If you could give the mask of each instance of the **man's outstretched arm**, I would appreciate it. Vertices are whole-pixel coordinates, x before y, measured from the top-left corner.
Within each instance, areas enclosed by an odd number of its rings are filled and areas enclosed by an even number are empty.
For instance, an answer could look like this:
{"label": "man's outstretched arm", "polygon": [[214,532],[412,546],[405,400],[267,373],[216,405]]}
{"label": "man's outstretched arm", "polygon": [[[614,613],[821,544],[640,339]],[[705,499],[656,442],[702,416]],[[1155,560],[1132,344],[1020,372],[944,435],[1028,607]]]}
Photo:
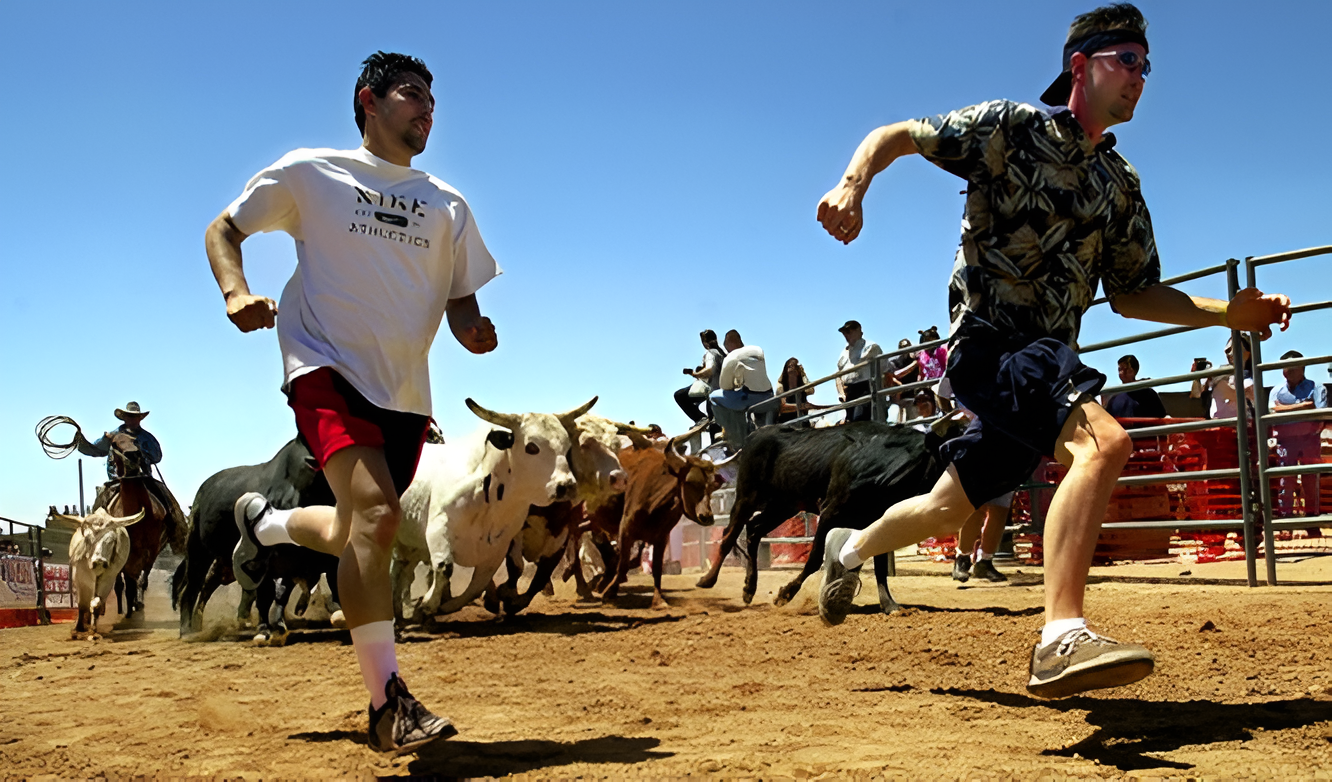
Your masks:
{"label": "man's outstretched arm", "polygon": [[861,204],[873,178],[900,157],[918,153],[910,131],[920,121],[908,120],[878,128],[869,134],[859,145],[839,185],[825,195],[818,205],[817,218],[830,235],[846,244],[855,239],[863,226]]}
{"label": "man's outstretched arm", "polygon": [[1116,296],[1110,301],[1116,312],[1127,317],[1155,322],[1188,326],[1221,326],[1247,332],[1259,332],[1263,339],[1271,337],[1273,325],[1279,324],[1282,331],[1288,329],[1291,315],[1289,298],[1281,294],[1264,294],[1256,288],[1242,289],[1230,302],[1202,297],[1192,297],[1170,286],[1158,284],[1136,292]]}
{"label": "man's outstretched arm", "polygon": [[206,252],[213,272],[225,300],[228,318],[244,333],[263,328],[273,328],[278,305],[270,298],[251,294],[243,272],[242,255],[240,245],[248,236],[237,228],[227,212],[223,212],[210,224],[205,235]]}

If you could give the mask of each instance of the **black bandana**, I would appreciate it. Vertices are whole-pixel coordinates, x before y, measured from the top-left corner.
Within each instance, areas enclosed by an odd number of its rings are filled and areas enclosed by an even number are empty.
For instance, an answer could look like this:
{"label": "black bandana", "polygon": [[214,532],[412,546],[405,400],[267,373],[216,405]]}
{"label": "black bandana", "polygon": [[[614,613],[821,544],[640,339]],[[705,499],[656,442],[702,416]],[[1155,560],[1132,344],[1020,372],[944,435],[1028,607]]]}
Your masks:
{"label": "black bandana", "polygon": [[1054,106],[1067,104],[1071,93],[1072,81],[1070,66],[1072,53],[1079,52],[1088,55],[1105,48],[1122,43],[1135,43],[1141,45],[1146,53],[1149,49],[1147,41],[1142,33],[1127,29],[1115,29],[1113,30],[1094,32],[1066,42],[1063,51],[1063,71],[1041,96],[1041,100],[1048,105]]}

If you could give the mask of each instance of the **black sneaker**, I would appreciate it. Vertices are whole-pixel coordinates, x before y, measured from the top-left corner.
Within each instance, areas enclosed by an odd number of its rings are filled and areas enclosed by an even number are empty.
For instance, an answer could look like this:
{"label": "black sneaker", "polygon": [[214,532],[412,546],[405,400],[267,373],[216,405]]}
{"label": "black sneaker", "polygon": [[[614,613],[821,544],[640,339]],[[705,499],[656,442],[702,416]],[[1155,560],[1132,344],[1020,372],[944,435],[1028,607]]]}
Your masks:
{"label": "black sneaker", "polygon": [[854,530],[844,528],[830,530],[825,540],[824,560],[822,565],[823,583],[820,590],[818,602],[819,615],[825,624],[831,626],[841,624],[849,612],[851,605],[861,586],[859,567],[853,569],[845,567],[840,561],[839,555]]}
{"label": "black sneaker", "polygon": [[249,492],[242,495],[234,504],[234,518],[240,534],[240,538],[232,554],[233,571],[236,579],[246,591],[254,591],[266,573],[267,557],[260,555],[266,553],[267,547],[261,545],[254,534],[254,526],[258,520],[272,510],[264,496],[256,492]]}
{"label": "black sneaker", "polygon": [[961,554],[957,554],[955,560],[952,572],[952,579],[964,583],[970,579],[971,559],[969,555]]}
{"label": "black sneaker", "polygon": [[409,693],[404,683],[395,672],[385,686],[387,701],[379,710],[371,707],[369,713],[368,745],[377,751],[396,755],[411,751],[433,740],[448,738],[459,733],[450,720],[433,715]]}
{"label": "black sneaker", "polygon": [[995,568],[991,560],[977,560],[973,567],[973,573],[978,579],[982,579],[996,583],[1008,581],[1008,577]]}
{"label": "black sneaker", "polygon": [[1060,698],[1091,690],[1127,685],[1139,681],[1154,672],[1154,657],[1142,645],[1121,643],[1095,633],[1083,627],[1067,632],[1046,646],[1037,645],[1031,658],[1028,692],[1038,698]]}

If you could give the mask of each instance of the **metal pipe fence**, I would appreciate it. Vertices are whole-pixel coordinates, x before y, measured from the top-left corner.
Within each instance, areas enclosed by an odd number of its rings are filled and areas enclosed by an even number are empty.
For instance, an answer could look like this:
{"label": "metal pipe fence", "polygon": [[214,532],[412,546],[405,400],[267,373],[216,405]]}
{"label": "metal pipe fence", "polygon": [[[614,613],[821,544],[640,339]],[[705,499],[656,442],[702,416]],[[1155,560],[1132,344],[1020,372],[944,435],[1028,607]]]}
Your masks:
{"label": "metal pipe fence", "polygon": [[[1332,363],[1332,354],[1262,363],[1260,334],[1248,333],[1252,359],[1255,420],[1251,423],[1247,404],[1237,404],[1235,416],[1128,429],[1129,436],[1138,439],[1222,428],[1234,430],[1239,467],[1120,477],[1118,485],[1133,486],[1239,479],[1241,514],[1240,519],[1152,520],[1103,524],[1104,529],[1217,529],[1238,528],[1242,529],[1248,584],[1256,587],[1257,525],[1261,522],[1268,584],[1277,584],[1274,531],[1304,528],[1332,519],[1332,515],[1285,520],[1272,519],[1271,477],[1332,473],[1332,464],[1268,466],[1267,435],[1271,426],[1297,422],[1332,420],[1332,410],[1320,409],[1268,414],[1263,373],[1292,366]],[[804,423],[844,410],[871,405],[871,421],[886,422],[889,397],[937,385],[938,378],[891,386],[883,382],[885,362],[895,357],[916,354],[948,343],[948,339],[939,339],[885,352],[753,405],[748,412],[760,414],[780,409],[781,400],[869,368],[871,389],[868,394],[798,416],[784,425]],[[1161,281],[1165,284],[1177,284],[1225,273],[1229,299],[1240,291],[1239,266],[1245,266],[1246,287],[1256,287],[1256,267],[1332,254],[1332,245],[1237,260],[1233,259]],[[1242,363],[1105,387],[1101,394],[1106,395],[1230,375],[1239,400],[1244,398],[1244,368]],[[1079,346],[1080,354],[1160,339],[1201,329],[1197,326],[1176,326]],[[1332,308],[1332,300],[1293,304],[1291,316]],[[1260,454],[1250,455],[1248,434],[1252,429]],[[811,538],[783,538],[780,542],[809,542]],[[1232,340],[1239,343],[1242,333],[1232,328]],[[1105,297],[1094,300],[1092,307],[1109,303]],[[920,423],[930,423],[942,416],[936,416]]]}

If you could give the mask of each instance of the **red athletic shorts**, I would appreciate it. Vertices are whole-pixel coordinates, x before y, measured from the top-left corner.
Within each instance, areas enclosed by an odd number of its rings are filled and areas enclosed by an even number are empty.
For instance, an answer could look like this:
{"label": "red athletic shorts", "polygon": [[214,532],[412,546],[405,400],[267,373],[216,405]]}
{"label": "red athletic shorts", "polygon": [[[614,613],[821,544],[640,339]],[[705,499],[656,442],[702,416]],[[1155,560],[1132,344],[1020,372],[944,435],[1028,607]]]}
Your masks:
{"label": "red athletic shorts", "polygon": [[369,402],[332,368],[323,367],[300,376],[289,384],[288,403],[294,412],[298,431],[306,441],[322,469],[333,453],[353,445],[383,449],[395,487],[400,497],[406,491],[414,476],[430,423],[429,416],[382,409]]}

